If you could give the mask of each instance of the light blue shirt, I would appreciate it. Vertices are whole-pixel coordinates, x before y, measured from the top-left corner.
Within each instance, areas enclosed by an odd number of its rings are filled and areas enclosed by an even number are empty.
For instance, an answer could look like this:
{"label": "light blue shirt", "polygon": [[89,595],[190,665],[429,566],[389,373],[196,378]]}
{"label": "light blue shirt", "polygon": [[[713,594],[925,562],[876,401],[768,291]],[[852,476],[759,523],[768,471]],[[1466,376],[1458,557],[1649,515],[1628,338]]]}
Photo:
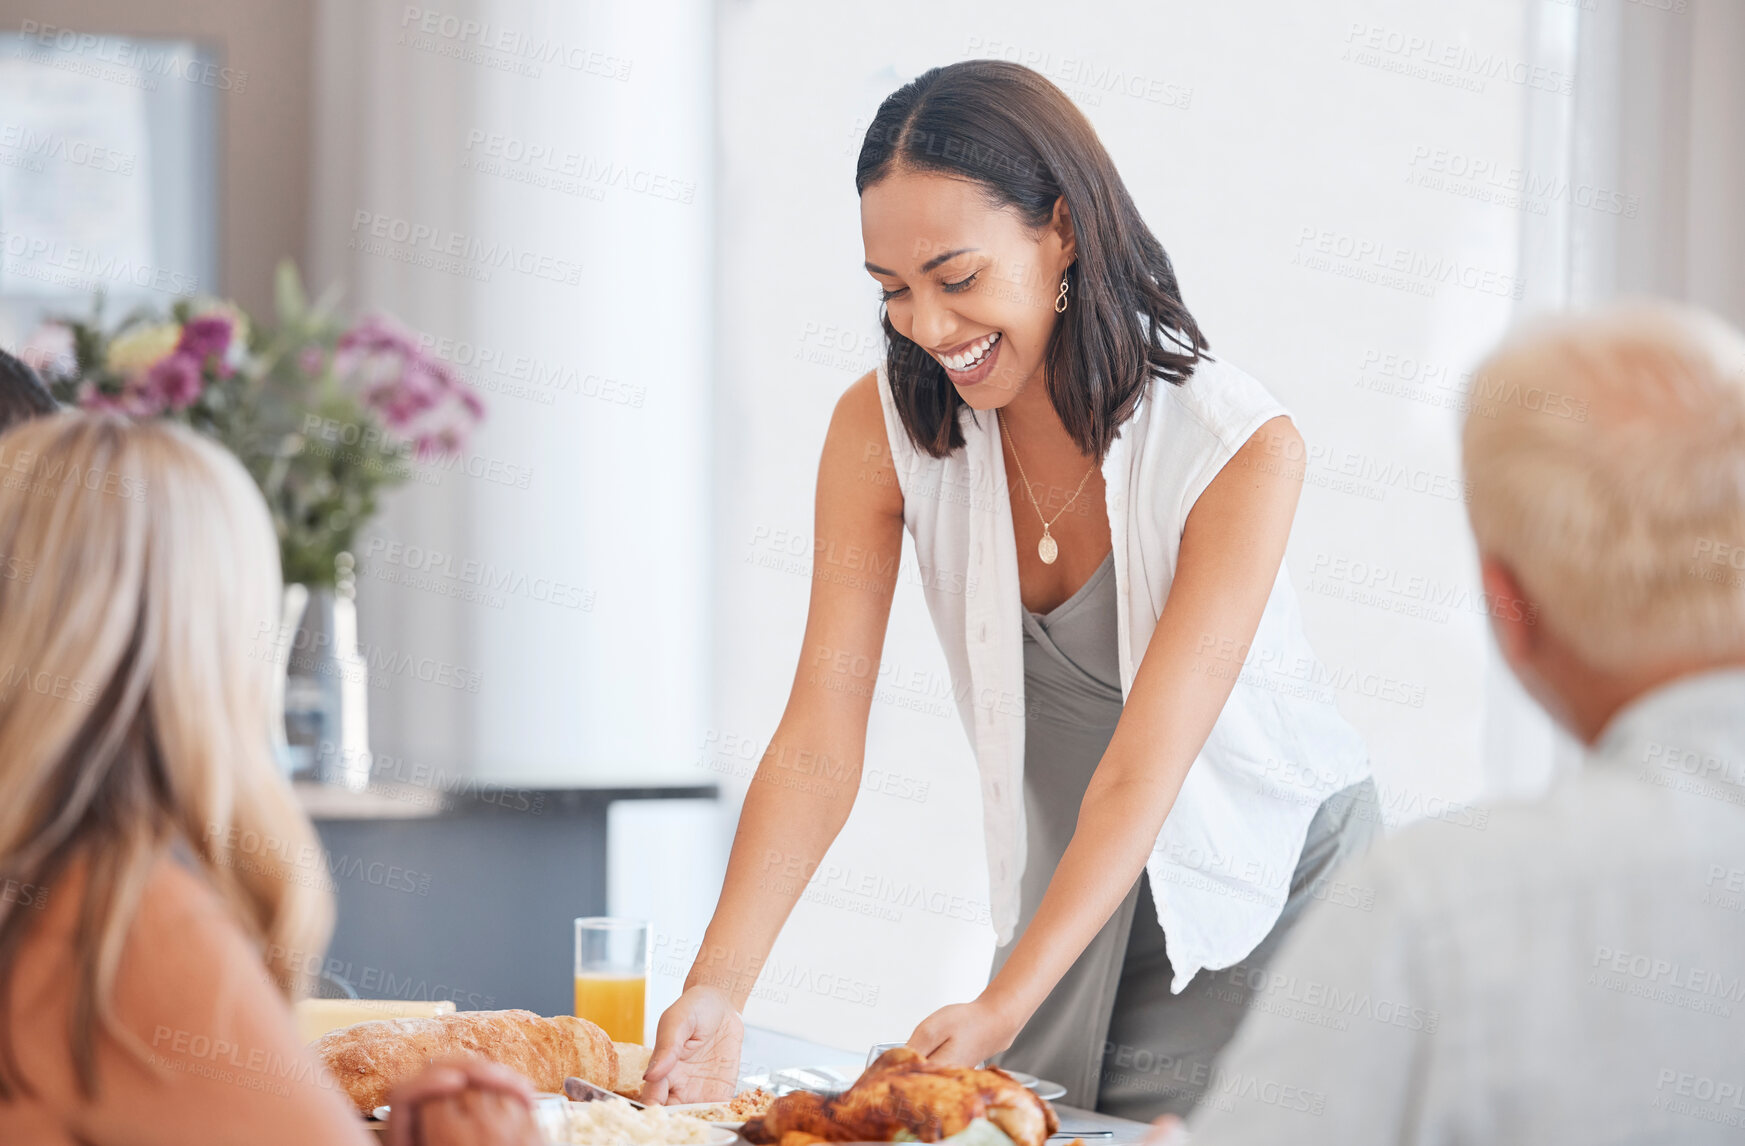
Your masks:
{"label": "light blue shirt", "polygon": [[1316,907],[1307,914],[1257,988],[1248,1018],[1217,1068],[1205,1100],[1189,1124],[1194,1146],[1301,1143],[1372,1144],[1745,1143],[1745,670],[1690,675],[1638,698],[1613,717],[1584,768],[1535,802],[1496,806],[1483,821],[1420,823],[1379,846],[1340,877],[1375,892],[1372,911]]}

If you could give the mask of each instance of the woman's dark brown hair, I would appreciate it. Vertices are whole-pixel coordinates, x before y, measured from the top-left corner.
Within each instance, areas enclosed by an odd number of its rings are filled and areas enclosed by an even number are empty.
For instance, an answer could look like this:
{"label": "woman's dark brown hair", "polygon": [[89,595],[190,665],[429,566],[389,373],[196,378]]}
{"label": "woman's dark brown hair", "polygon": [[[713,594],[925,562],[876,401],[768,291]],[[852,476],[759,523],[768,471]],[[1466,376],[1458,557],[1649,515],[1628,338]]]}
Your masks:
{"label": "woman's dark brown hair", "polygon": [[0,349],[0,432],[18,422],[58,411],[60,407],[34,369],[23,361]]}
{"label": "woman's dark brown hair", "polygon": [[[1169,257],[1142,219],[1092,126],[1059,88],[1029,68],[1003,61],[973,60],[931,69],[885,98],[868,129],[857,161],[857,193],[897,171],[941,173],[981,184],[994,207],[1014,209],[1028,226],[1040,229],[1050,222],[1057,199],[1064,198],[1074,227],[1077,258],[1068,272],[1071,302],[1056,325],[1044,361],[1050,399],[1069,434],[1085,453],[1100,458],[1155,376],[1173,384],[1185,383],[1208,345],[1183,302]],[[944,456],[964,443],[957,413],[965,404],[934,357],[895,330],[887,313],[880,313],[887,340],[887,371],[902,423],[917,447],[934,457]]]}

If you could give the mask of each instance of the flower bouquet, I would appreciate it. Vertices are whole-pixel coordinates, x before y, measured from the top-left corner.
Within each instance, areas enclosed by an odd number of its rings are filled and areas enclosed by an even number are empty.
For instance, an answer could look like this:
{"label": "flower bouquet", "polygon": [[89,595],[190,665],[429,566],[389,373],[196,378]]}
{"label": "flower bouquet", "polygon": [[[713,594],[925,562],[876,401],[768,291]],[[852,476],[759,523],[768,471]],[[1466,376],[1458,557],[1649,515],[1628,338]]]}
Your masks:
{"label": "flower bouquet", "polygon": [[135,418],[176,418],[228,448],[252,475],[269,507],[279,542],[285,593],[279,635],[268,652],[284,672],[285,740],[278,745],[288,773],[358,789],[367,787],[371,766],[367,729],[367,664],[358,649],[352,548],[357,532],[376,513],[381,492],[410,478],[418,461],[459,452],[485,410],[477,395],[404,329],[378,315],[347,326],[334,316],[334,291],[310,304],[293,265],[284,262],[276,271],[274,324],[255,323],[232,302],[182,298],[165,315],[141,309],[108,326],[99,295],[89,319],[53,319],[34,334],[22,355],[41,372],[58,399],[86,409],[117,411]]}
{"label": "flower bouquet", "polygon": [[370,316],[348,327],[334,316],[335,293],[309,303],[295,269],[288,261],[277,268],[274,324],[255,323],[235,304],[219,300],[179,299],[166,315],[136,310],[111,327],[104,322],[100,295],[89,319],[55,318],[34,334],[25,352],[61,401],[94,410],[114,410],[136,418],[172,417],[219,441],[242,461],[260,488],[275,522],[285,583],[331,588],[351,564],[349,556],[357,532],[377,512],[380,493],[407,480],[418,461],[458,452],[485,411],[480,398],[411,334],[384,317]]}

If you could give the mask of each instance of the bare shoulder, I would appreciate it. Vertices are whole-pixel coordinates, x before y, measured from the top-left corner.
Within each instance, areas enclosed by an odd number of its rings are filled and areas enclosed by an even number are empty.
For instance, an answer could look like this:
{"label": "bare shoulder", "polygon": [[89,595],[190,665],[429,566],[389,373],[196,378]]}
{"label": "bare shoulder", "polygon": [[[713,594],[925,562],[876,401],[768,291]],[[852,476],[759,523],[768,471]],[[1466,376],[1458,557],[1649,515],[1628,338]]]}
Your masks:
{"label": "bare shoulder", "polygon": [[[251,966],[260,961],[239,920],[204,876],[166,856],[157,862],[143,891],[129,941],[147,949],[178,937],[200,937],[205,952],[185,951],[190,956],[214,960],[246,952]],[[169,945],[179,949],[194,946],[187,938]]]}
{"label": "bare shoulder", "polygon": [[139,896],[115,983],[115,1012],[120,1021],[154,1049],[161,1049],[155,1040],[165,1025],[195,1029],[232,1020],[222,1012],[233,1007],[239,1020],[273,1026],[289,1013],[287,1004],[271,981],[259,953],[240,921],[203,876],[166,855],[155,864]]}
{"label": "bare shoulder", "polygon": [[[126,915],[123,957],[117,971],[117,988],[140,971],[156,971],[164,958],[209,960],[233,944],[246,952],[249,948],[238,927],[229,920],[217,898],[200,879],[167,857],[158,859],[147,872]],[[40,910],[28,923],[16,966],[25,995],[33,999],[64,1001],[72,996],[79,959],[78,930],[84,913],[91,874],[87,856],[76,855],[46,887],[24,884],[22,901]],[[184,986],[198,990],[199,978],[188,979]]]}
{"label": "bare shoulder", "polygon": [[[245,966],[263,965],[238,921],[205,879],[166,855],[156,859],[141,884],[127,922],[124,957],[118,969],[117,990],[139,973],[163,974],[197,996],[206,989],[199,976],[224,961],[240,959]],[[20,956],[21,965],[38,964],[57,979],[71,980],[66,963],[85,904],[88,872],[84,857],[71,861],[49,888],[35,889],[35,902],[44,909],[37,925],[31,928]]]}
{"label": "bare shoulder", "polygon": [[[144,1062],[116,1051],[99,1062],[106,1077],[105,1101],[88,1115],[92,1125],[107,1130],[93,1139],[126,1140],[129,1119],[149,1110],[164,1133],[151,1141],[189,1141],[189,1127],[260,1127],[257,1143],[362,1141],[355,1113],[323,1077],[321,1064],[303,1048],[291,1007],[269,975],[258,941],[203,874],[166,857],[156,865],[142,894],[115,982],[115,1016],[147,1055]],[[292,954],[297,962],[320,961],[320,951]]]}
{"label": "bare shoulder", "polygon": [[86,904],[88,880],[100,877],[77,861],[50,887],[42,919],[21,950],[12,986],[14,1000],[27,1000],[16,1012],[14,1035],[32,1050],[22,1065],[43,1117],[74,1130],[77,1140],[100,1144],[126,1142],[152,1146],[245,1134],[261,1144],[360,1141],[355,1115],[320,1083],[319,1064],[303,1052],[290,1008],[268,978],[259,952],[233,911],[201,875],[162,855],[137,885],[110,998],[122,1039],[98,1035],[95,1066],[100,1089],[95,1102],[80,1095],[68,1033],[85,949],[73,926]]}
{"label": "bare shoulder", "polygon": [[1302,446],[1304,440],[1289,415],[1279,414],[1262,424],[1251,436],[1242,448],[1271,453]]}
{"label": "bare shoulder", "polygon": [[1250,489],[1269,488],[1288,492],[1293,501],[1301,485],[1304,472],[1304,440],[1288,415],[1279,414],[1260,425],[1237,450],[1211,484],[1222,489],[1241,488]]}
{"label": "bare shoulder", "polygon": [[891,452],[876,371],[870,371],[850,385],[838,399],[829,426],[820,467],[820,490],[885,514],[902,516],[903,499]]}
{"label": "bare shoulder", "polygon": [[878,390],[877,371],[869,371],[847,387],[836,403],[831,423],[831,436],[848,438],[877,442],[882,448],[888,444],[882,402]]}

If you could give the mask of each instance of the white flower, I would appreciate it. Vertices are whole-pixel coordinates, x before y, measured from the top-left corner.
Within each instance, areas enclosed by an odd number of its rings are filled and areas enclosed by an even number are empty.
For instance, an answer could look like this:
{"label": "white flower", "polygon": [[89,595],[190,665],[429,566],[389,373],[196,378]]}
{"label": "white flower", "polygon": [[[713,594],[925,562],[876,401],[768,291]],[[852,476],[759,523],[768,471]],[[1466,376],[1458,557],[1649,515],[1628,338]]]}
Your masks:
{"label": "white flower", "polygon": [[19,357],[47,379],[72,376],[77,372],[72,329],[62,322],[50,322],[37,327],[20,351]]}

